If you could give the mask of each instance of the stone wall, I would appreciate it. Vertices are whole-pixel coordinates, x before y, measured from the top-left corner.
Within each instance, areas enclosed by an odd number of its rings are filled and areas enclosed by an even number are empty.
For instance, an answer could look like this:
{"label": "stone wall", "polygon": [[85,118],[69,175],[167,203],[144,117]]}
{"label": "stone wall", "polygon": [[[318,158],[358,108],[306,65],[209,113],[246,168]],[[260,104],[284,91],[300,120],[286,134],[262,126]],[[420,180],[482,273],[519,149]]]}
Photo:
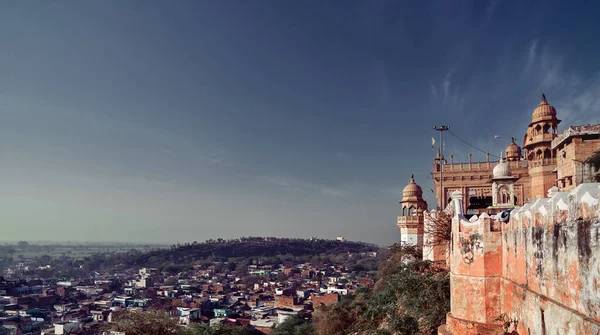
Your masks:
{"label": "stone wall", "polygon": [[502,227],[503,266],[502,271],[503,282],[501,294],[502,310],[508,316],[519,321],[517,328],[520,334],[600,334],[600,210],[598,203],[600,184],[581,184],[570,193],[551,191],[551,198],[538,198],[532,203],[516,209],[511,214],[511,220]]}
{"label": "stone wall", "polygon": [[485,214],[466,220],[462,214],[462,194],[454,194],[455,212],[450,250],[451,290],[451,310],[447,318],[447,325],[440,327],[439,334],[503,334],[505,330],[499,317],[512,322],[509,330],[515,330],[520,334],[600,334],[600,207],[599,203],[600,183],[580,185],[570,193],[558,192],[556,188],[550,189],[550,198],[537,198],[533,203],[513,209],[509,222],[503,223]]}

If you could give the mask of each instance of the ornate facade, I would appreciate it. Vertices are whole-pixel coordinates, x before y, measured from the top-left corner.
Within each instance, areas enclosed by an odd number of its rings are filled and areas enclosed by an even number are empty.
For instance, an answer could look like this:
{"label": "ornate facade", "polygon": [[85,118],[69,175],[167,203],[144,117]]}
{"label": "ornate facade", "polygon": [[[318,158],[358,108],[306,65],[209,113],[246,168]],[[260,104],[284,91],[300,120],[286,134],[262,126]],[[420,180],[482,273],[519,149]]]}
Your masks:
{"label": "ornate facade", "polygon": [[[559,144],[553,145],[553,141],[558,137],[558,126],[561,121],[557,117],[557,110],[549,103],[543,93],[541,101],[532,114],[532,120],[524,134],[522,150],[515,142],[514,137],[504,152],[505,162],[495,161],[490,161],[488,152],[486,162],[472,162],[470,153],[466,163],[454,163],[454,156],[450,154],[450,162],[441,158],[439,151],[434,162],[432,175],[437,199],[441,199],[441,205],[444,209],[448,205],[453,191],[460,191],[463,196],[463,211],[468,214],[480,214],[484,212],[491,214],[495,214],[497,210],[504,206],[498,206],[502,201],[504,196],[508,196],[510,200],[507,204],[514,206],[520,206],[538,197],[545,196],[548,189],[554,186],[569,187],[564,190],[573,189],[577,184],[572,182],[572,177],[566,176],[562,177],[562,184],[557,182],[557,151],[561,149]],[[506,180],[500,180],[494,177],[493,168],[501,164],[507,167],[511,172],[510,178],[511,184],[507,185]],[[592,149],[591,143],[586,150],[579,148],[579,152],[585,152],[588,158]],[[443,189],[440,195],[440,169],[443,169]]]}

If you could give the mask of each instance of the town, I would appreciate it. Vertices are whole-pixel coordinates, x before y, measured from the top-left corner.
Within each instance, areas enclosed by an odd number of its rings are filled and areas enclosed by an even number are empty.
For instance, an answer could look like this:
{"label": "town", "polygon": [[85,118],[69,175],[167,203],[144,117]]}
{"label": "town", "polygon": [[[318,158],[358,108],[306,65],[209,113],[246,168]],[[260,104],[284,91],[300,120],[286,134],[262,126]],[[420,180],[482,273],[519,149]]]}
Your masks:
{"label": "town", "polygon": [[[335,304],[344,296],[359,289],[372,287],[374,283],[374,271],[379,255],[376,247],[359,245],[360,252],[350,252],[332,257],[306,256],[307,262],[297,263],[298,257],[257,257],[239,258],[237,264],[225,261],[206,261],[187,267],[155,268],[118,266],[114,271],[94,271],[92,275],[73,278],[48,278],[23,276],[28,273],[42,274],[53,266],[39,262],[53,262],[49,257],[38,257],[6,267],[0,277],[0,335],[27,334],[97,334],[109,323],[113,322],[113,315],[121,310],[138,311],[163,311],[183,326],[198,323],[218,324],[222,323],[248,327],[267,334],[277,325],[294,315],[309,317],[316,306]],[[337,240],[326,242],[340,245],[352,245],[340,236]],[[260,238],[245,238],[247,243],[267,240]],[[204,243],[208,245],[223,243],[217,241]],[[308,240],[301,243],[320,243]]]}

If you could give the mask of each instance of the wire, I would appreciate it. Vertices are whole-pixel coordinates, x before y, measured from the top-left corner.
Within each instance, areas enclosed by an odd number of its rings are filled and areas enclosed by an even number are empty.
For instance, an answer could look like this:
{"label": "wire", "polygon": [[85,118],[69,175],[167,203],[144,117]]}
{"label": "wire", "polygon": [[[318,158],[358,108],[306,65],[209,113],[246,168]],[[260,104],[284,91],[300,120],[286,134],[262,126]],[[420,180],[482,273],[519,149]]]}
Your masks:
{"label": "wire", "polygon": [[475,149],[485,154],[489,154],[489,155],[500,159],[501,157],[498,156],[490,153],[486,151],[480,149],[472,145],[459,137],[450,130],[448,130],[449,133],[462,142]]}

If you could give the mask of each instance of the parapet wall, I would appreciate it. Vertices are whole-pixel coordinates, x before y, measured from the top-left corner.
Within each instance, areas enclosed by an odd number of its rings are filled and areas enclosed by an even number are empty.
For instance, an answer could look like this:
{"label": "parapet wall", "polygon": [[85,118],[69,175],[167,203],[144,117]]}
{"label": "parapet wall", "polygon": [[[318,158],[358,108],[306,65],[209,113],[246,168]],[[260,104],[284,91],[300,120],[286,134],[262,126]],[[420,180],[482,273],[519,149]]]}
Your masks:
{"label": "parapet wall", "polygon": [[450,247],[451,293],[451,311],[448,315],[446,326],[440,328],[440,333],[461,334],[503,334],[505,330],[498,318],[514,321],[509,325],[520,334],[600,334],[600,207],[599,203],[600,183],[580,185],[570,193],[559,192],[555,187],[549,191],[549,198],[536,198],[533,203],[513,209],[508,223],[501,222],[486,214],[466,220],[462,214],[461,193],[453,194],[455,209]]}
{"label": "parapet wall", "polygon": [[558,192],[556,188],[549,190],[549,198],[538,198],[532,203],[512,211],[510,221],[502,226],[502,269],[503,285],[501,294],[502,310],[509,317],[519,321],[517,329],[520,334],[600,334],[600,208],[598,204],[600,183],[580,185],[570,193]]}

